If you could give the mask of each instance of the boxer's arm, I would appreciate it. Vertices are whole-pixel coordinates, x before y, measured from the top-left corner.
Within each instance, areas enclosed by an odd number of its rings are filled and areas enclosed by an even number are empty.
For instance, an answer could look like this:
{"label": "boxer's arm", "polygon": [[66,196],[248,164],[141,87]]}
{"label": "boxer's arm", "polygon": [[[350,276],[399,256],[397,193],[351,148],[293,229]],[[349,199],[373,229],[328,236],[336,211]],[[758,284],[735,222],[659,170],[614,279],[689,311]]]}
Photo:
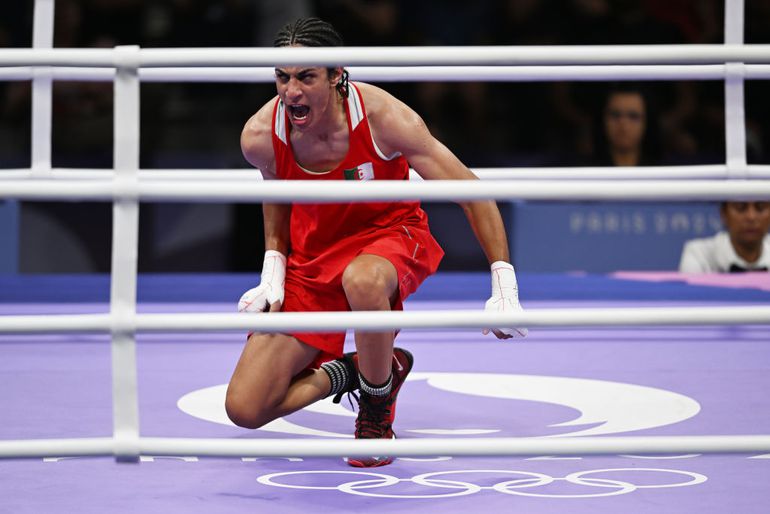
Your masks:
{"label": "boxer's arm", "polygon": [[[445,145],[432,136],[421,117],[405,104],[378,88],[364,85],[361,89],[364,94],[373,135],[380,148],[387,156],[399,152],[406,157],[410,164],[425,180],[479,180]],[[489,310],[511,312],[521,309],[518,297],[518,288],[514,271],[510,261],[507,238],[502,218],[495,201],[460,202],[472,228],[491,266],[492,280],[492,295],[485,308]],[[497,328],[491,330],[499,339],[526,335],[527,330],[523,328]]]}
{"label": "boxer's arm", "polygon": [[[279,310],[283,299],[283,284],[285,275],[286,257],[289,251],[289,226],[291,211],[291,205],[263,203],[263,210],[266,254],[264,258],[261,285],[244,294],[239,305],[239,310],[264,310],[263,305],[266,301],[271,311]],[[258,168],[266,181],[276,179],[275,157],[272,141],[272,114],[275,102],[275,98],[266,103],[260,110],[247,121],[241,134],[241,147],[244,156],[249,163]],[[267,290],[263,298],[254,296],[254,290]],[[243,306],[248,303],[248,309]]]}

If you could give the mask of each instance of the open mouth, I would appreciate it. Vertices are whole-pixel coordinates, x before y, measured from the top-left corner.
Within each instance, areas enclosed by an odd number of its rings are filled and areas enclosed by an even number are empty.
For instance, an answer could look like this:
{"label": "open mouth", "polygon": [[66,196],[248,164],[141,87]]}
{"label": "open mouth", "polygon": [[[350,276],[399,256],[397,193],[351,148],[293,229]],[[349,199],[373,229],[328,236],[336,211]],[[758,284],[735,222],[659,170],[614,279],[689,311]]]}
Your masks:
{"label": "open mouth", "polygon": [[296,121],[300,121],[305,119],[309,113],[310,109],[307,105],[289,105],[288,108],[291,117]]}

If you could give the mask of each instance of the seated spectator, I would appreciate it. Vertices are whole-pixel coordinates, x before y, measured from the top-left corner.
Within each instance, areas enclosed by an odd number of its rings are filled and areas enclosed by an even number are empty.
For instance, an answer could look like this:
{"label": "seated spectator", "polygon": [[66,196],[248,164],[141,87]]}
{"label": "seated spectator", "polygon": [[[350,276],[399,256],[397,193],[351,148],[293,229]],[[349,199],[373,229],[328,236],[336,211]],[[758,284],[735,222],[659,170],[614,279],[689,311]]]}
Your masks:
{"label": "seated spectator", "polygon": [[657,165],[659,160],[657,140],[657,114],[652,112],[649,97],[640,87],[633,84],[620,84],[612,86],[605,98],[600,128],[595,148],[594,164],[601,166],[642,166]]}
{"label": "seated spectator", "polygon": [[686,273],[713,273],[755,271],[768,271],[770,267],[770,237],[768,233],[770,226],[770,201],[735,201],[722,203],[720,209],[721,218],[726,229],[709,238],[696,239],[686,242],[681,258],[679,270]]}

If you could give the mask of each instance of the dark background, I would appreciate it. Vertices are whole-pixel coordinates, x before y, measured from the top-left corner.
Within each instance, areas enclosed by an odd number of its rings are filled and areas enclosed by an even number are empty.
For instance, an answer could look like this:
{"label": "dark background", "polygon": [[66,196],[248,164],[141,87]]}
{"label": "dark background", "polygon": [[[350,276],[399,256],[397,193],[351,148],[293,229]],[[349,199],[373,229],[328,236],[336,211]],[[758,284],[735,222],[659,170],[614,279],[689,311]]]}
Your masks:
{"label": "dark background", "polygon": [[[132,43],[147,47],[207,47],[270,46],[276,29],[299,15],[317,15],[334,24],[349,46],[424,45],[716,44],[723,43],[724,2],[709,0],[508,0],[471,2],[456,0],[331,0],[301,1],[279,0],[56,0],[55,47],[107,47]],[[412,106],[424,118],[433,132],[470,167],[548,166],[580,166],[597,162],[597,124],[605,83],[382,83],[379,84]],[[239,149],[239,134],[245,120],[275,93],[274,84],[242,84],[144,83],[141,88],[141,168],[248,168]],[[263,247],[260,205],[141,205],[140,271],[247,271],[260,269]],[[107,204],[34,203],[21,204],[19,271],[109,271],[111,206]],[[644,84],[656,104],[654,123],[659,133],[658,164],[713,164],[725,162],[723,81],[693,82],[656,82]],[[112,83],[54,82],[53,167],[112,168]],[[30,166],[30,82],[0,82],[0,168],[25,168]],[[435,233],[448,251],[442,269],[481,269],[486,264],[457,205],[426,204]],[[767,80],[746,82],[747,149],[750,163],[770,163],[770,100]],[[32,0],[0,4],[0,47],[30,47],[32,39]],[[745,43],[770,43],[770,0],[745,0]]]}

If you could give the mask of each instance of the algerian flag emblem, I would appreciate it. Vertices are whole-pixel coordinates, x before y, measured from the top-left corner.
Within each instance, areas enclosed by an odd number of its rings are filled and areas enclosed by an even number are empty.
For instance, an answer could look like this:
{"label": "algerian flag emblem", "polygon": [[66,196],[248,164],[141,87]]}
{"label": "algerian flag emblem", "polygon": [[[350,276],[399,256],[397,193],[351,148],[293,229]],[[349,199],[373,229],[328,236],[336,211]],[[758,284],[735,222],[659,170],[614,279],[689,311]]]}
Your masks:
{"label": "algerian flag emblem", "polygon": [[373,166],[371,162],[367,162],[359,165],[354,168],[344,170],[344,176],[346,180],[359,180],[361,181],[374,179],[374,175]]}

